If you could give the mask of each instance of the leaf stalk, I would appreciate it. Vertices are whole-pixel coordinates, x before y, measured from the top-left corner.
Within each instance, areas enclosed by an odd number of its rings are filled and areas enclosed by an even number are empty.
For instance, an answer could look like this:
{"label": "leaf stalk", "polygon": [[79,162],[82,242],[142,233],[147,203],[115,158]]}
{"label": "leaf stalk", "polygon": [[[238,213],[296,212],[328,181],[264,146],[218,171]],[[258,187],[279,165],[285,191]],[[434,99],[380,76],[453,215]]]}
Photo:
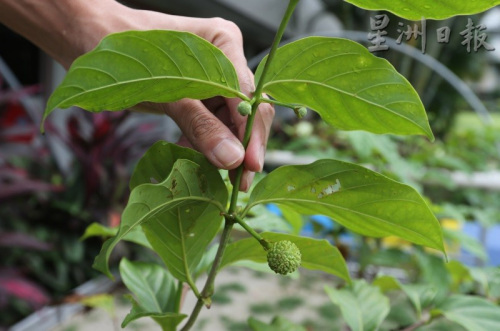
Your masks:
{"label": "leaf stalk", "polygon": [[241,226],[251,235],[259,242],[266,251],[270,249],[270,243],[265,239],[251,227],[240,217],[236,215],[234,215],[234,220]]}

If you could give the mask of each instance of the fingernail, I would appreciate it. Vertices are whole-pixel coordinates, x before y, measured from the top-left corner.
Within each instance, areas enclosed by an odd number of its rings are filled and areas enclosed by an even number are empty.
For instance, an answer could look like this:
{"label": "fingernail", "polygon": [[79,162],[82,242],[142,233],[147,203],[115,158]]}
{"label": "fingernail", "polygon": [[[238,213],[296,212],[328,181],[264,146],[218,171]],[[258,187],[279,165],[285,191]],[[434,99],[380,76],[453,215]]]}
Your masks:
{"label": "fingernail", "polygon": [[254,172],[247,172],[245,178],[245,185],[242,185],[242,187],[240,187],[241,191],[248,192],[248,191],[250,188],[254,178],[255,174]]}
{"label": "fingernail", "polygon": [[262,172],[264,165],[265,157],[265,153],[266,151],[264,146],[261,146],[259,153],[259,172]]}
{"label": "fingernail", "polygon": [[228,139],[224,139],[214,148],[212,152],[214,156],[225,168],[229,168],[238,162],[243,158],[245,153],[243,147],[238,143],[232,140]]}

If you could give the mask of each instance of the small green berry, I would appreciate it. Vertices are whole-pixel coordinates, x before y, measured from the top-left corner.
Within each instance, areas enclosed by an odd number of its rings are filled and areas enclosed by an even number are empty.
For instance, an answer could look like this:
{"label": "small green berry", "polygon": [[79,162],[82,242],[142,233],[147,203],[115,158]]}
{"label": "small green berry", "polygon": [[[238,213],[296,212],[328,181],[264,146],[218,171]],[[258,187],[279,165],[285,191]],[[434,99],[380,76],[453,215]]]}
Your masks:
{"label": "small green berry", "polygon": [[283,240],[272,244],[267,253],[267,259],[269,267],[275,272],[279,274],[285,275],[294,272],[300,266],[301,262],[301,253],[298,247],[292,242],[287,240]]}
{"label": "small green berry", "polygon": [[239,103],[237,109],[239,113],[243,116],[246,116],[251,114],[252,110],[252,106],[250,102],[246,101],[243,101]]}
{"label": "small green berry", "polygon": [[300,107],[294,108],[294,111],[297,117],[300,119],[307,115],[307,108],[302,106],[303,107]]}

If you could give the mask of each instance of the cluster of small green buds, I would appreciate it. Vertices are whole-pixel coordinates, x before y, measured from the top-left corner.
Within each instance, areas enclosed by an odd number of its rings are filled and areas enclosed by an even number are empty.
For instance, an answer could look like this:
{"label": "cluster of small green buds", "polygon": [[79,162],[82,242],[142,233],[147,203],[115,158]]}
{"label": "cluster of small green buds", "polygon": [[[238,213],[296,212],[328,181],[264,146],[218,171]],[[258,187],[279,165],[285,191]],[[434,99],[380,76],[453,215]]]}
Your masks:
{"label": "cluster of small green buds", "polygon": [[302,106],[301,107],[297,107],[293,109],[296,115],[299,119],[303,118],[307,113],[307,108]]}
{"label": "cluster of small green buds", "polygon": [[301,263],[301,253],[298,247],[292,241],[285,240],[272,243],[267,253],[267,258],[268,264],[271,269],[278,274],[287,275],[285,274],[291,273],[297,270]]}
{"label": "cluster of small green buds", "polygon": [[243,116],[246,116],[251,114],[252,110],[252,106],[250,102],[246,101],[243,101],[239,103],[237,109],[239,113]]}

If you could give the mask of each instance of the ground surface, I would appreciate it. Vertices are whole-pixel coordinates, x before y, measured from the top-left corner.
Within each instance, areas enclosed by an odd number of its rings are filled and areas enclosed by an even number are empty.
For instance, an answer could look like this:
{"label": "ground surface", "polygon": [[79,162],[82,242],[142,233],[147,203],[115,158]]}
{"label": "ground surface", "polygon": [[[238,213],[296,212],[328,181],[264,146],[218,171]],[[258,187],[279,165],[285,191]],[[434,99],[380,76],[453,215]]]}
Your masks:
{"label": "ground surface", "polygon": [[[284,316],[290,320],[307,326],[309,330],[339,330],[339,326],[332,320],[339,312],[330,302],[323,289],[325,285],[335,286],[334,280],[320,273],[302,272],[298,279],[253,271],[245,268],[228,268],[219,275],[216,282],[216,294],[213,299],[213,307],[209,310],[203,309],[193,330],[200,331],[224,330],[235,331],[249,330],[246,321],[251,316],[268,323],[276,315]],[[97,331],[122,330],[119,325],[131,307],[122,298],[123,293],[116,293],[117,316],[114,321],[104,310],[96,309],[84,314],[80,314],[52,331]],[[144,318],[131,323],[123,330],[161,330],[151,319]],[[184,306],[183,312],[189,313],[196,302],[194,296],[190,292]],[[199,286],[203,285],[203,278]]]}

